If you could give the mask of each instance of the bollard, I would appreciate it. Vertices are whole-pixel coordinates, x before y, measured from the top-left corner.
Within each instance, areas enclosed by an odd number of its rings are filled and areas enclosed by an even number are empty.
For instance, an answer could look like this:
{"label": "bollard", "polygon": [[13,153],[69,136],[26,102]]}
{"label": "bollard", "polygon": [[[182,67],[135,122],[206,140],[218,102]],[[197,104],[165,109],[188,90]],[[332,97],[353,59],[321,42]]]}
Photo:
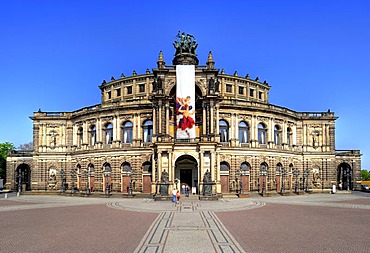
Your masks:
{"label": "bollard", "polygon": [[6,192],[4,198],[7,199],[8,197],[7,193]]}

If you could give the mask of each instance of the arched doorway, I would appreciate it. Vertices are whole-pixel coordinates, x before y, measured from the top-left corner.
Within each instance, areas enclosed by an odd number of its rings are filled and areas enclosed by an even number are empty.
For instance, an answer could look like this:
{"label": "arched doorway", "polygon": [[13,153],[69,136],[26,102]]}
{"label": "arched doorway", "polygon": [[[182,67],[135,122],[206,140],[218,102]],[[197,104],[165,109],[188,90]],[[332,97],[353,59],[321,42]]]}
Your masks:
{"label": "arched doorway", "polygon": [[149,193],[151,192],[152,176],[152,167],[150,162],[148,161],[147,161],[143,163],[142,167],[143,183],[142,192],[145,193]]}
{"label": "arched doorway", "polygon": [[181,188],[181,184],[185,184],[189,186],[190,189],[193,189],[194,186],[197,193],[199,192],[198,181],[198,164],[195,158],[189,155],[183,155],[176,160],[175,165],[175,182],[179,181],[180,185],[176,186]]}
{"label": "arched doorway", "polygon": [[[224,161],[220,163],[220,175],[221,189],[221,193],[229,193],[229,173],[230,167],[228,163]],[[236,188],[232,186],[231,188],[233,189]]]}
{"label": "arched doorway", "polygon": [[22,164],[18,166],[16,170],[16,182],[15,186],[18,192],[31,190],[31,183],[30,185],[31,177],[30,169],[29,165],[25,164]]}
{"label": "arched doorway", "polygon": [[352,175],[352,169],[348,163],[342,163],[338,166],[337,171],[337,184],[338,190],[353,190]]}

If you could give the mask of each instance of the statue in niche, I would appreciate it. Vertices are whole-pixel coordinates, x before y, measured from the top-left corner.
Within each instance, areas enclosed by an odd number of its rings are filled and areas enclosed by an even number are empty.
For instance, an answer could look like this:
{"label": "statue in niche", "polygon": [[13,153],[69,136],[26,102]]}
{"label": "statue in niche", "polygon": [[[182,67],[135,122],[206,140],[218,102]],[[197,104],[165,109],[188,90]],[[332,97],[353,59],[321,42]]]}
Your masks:
{"label": "statue in niche", "polygon": [[211,175],[208,169],[207,170],[204,174],[203,181],[203,195],[206,196],[211,196],[212,194],[212,186]]}
{"label": "statue in niche", "polygon": [[219,92],[219,87],[220,83],[218,79],[216,79],[215,86],[215,92]]}
{"label": "statue in niche", "polygon": [[158,77],[157,80],[157,89],[159,90],[163,89],[162,85],[162,81],[161,77]]}
{"label": "statue in niche", "polygon": [[161,178],[161,182],[164,183],[168,183],[169,176],[168,175],[168,171],[167,173],[165,169],[162,173]]}
{"label": "statue in niche", "polygon": [[168,172],[165,171],[167,170],[163,170],[161,177],[160,190],[160,195],[163,196],[167,196],[168,194],[168,185],[169,187],[168,181],[169,179]]}
{"label": "statue in niche", "polygon": [[155,92],[158,90],[158,85],[156,79],[155,77],[152,83],[152,91]]}
{"label": "statue in niche", "polygon": [[210,95],[211,94],[215,92],[215,82],[212,76],[209,81],[209,87],[208,85],[209,91]]}

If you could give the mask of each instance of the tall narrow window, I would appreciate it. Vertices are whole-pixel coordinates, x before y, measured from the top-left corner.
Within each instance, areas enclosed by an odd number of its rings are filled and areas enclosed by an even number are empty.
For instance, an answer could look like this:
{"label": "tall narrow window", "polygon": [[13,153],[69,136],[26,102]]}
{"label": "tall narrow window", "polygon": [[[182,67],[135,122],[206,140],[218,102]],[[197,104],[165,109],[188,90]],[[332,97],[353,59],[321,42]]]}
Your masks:
{"label": "tall narrow window", "polygon": [[143,125],[143,141],[146,142],[152,142],[153,126],[153,122],[150,120],[146,120]]}
{"label": "tall narrow window", "polygon": [[274,141],[276,145],[281,145],[281,128],[277,125],[275,125],[274,130]]}
{"label": "tall narrow window", "polygon": [[293,134],[291,129],[289,126],[287,129],[287,142],[288,146],[291,146],[293,142],[292,143],[293,138]]}
{"label": "tall narrow window", "polygon": [[248,143],[249,141],[249,127],[247,123],[243,121],[242,121],[238,124],[239,130],[239,142],[242,143]]}
{"label": "tall narrow window", "polygon": [[93,125],[90,127],[89,134],[90,146],[94,146],[96,143],[96,127],[97,126]]}
{"label": "tall narrow window", "polygon": [[139,92],[145,92],[145,84],[139,84]]}
{"label": "tall narrow window", "polygon": [[78,147],[81,147],[83,142],[83,128],[81,127],[78,128],[77,137],[77,143]]}
{"label": "tall narrow window", "polygon": [[108,123],[105,127],[105,138],[106,144],[112,144],[113,140],[113,125],[110,123]]}
{"label": "tall narrow window", "polygon": [[122,125],[122,143],[132,143],[132,135],[133,125],[129,120]]}
{"label": "tall narrow window", "polygon": [[266,144],[266,135],[267,131],[266,126],[262,123],[261,122],[258,126],[258,140],[259,144]]}
{"label": "tall narrow window", "polygon": [[232,85],[228,84],[226,86],[226,92],[227,92],[231,93],[232,91]]}
{"label": "tall narrow window", "polygon": [[127,94],[132,94],[132,86],[128,86],[127,89]]}
{"label": "tall narrow window", "polygon": [[228,123],[226,121],[222,120],[220,120],[219,123],[219,130],[220,138],[220,142],[228,142]]}

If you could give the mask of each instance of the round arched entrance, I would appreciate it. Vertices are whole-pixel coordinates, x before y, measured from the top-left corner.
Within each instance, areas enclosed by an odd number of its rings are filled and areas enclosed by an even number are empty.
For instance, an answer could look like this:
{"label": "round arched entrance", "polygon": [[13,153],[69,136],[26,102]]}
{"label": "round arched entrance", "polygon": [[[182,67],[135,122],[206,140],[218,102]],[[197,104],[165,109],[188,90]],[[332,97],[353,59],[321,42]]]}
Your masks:
{"label": "round arched entrance", "polygon": [[352,175],[352,170],[351,166],[347,163],[342,163],[338,166],[337,171],[337,184],[338,190],[353,190],[352,178],[353,174]]}
{"label": "round arched entrance", "polygon": [[181,187],[182,183],[188,185],[191,190],[194,186],[197,194],[199,192],[198,181],[199,176],[198,173],[198,164],[195,158],[189,155],[183,155],[178,158],[175,163],[175,183],[177,179],[177,183],[178,183],[177,187]]}
{"label": "round arched entrance", "polygon": [[18,166],[16,170],[16,180],[15,187],[18,192],[31,190],[31,183],[30,185],[31,178],[30,169],[29,165],[23,163]]}

